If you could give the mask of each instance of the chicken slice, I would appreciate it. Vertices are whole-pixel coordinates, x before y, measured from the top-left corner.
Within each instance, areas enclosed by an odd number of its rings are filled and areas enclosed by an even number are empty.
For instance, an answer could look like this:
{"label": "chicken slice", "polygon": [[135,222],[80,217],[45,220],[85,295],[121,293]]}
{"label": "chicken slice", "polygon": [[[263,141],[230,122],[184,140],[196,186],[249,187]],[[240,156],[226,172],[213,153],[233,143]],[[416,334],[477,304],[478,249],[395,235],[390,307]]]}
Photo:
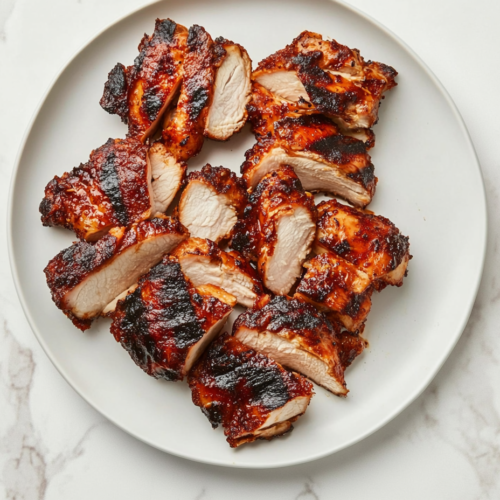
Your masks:
{"label": "chicken slice", "polygon": [[222,424],[227,441],[233,448],[260,438],[269,439],[292,430],[292,423],[305,412],[314,393],[312,385],[299,374],[287,371],[273,360],[243,344],[226,333],[213,342],[207,351],[193,368],[188,378],[194,405],[199,406],[214,428]]}
{"label": "chicken slice", "polygon": [[141,278],[136,289],[117,304],[112,323],[111,331],[115,338],[127,351],[135,363],[148,374],[156,378],[173,381],[182,380],[205,349],[221,330],[232,310],[232,306],[220,298],[228,298],[234,304],[234,297],[222,291],[215,298],[206,288],[202,293],[194,287],[184,275],[178,262],[173,257],[165,256],[160,262]]}
{"label": "chicken slice", "polygon": [[317,214],[312,195],[304,191],[298,178],[291,167],[283,166],[264,177],[250,197],[249,204],[243,216],[234,227],[230,247],[241,252],[247,259],[257,261],[257,269],[266,287],[274,293],[282,295],[288,293],[298,277],[301,275],[302,265],[309,253],[316,229],[315,223]]}
{"label": "chicken slice", "polygon": [[45,196],[40,205],[41,219],[44,226],[62,226],[75,231],[77,236],[88,241],[95,241],[114,227],[127,226],[152,216],[153,193],[151,185],[151,169],[148,159],[146,146],[134,139],[109,139],[105,144],[92,152],[88,162],[77,167],[60,177],[56,176],[45,188]]}
{"label": "chicken slice", "polygon": [[293,103],[306,110],[325,113],[346,129],[370,128],[377,122],[378,110],[384,92],[394,87],[397,73],[393,68],[384,64],[371,61],[365,62],[357,50],[346,47],[333,40],[323,40],[322,36],[305,30],[291,44],[260,62],[257,68],[252,75],[252,79],[269,90],[279,98]]}
{"label": "chicken slice", "polygon": [[251,98],[251,61],[246,50],[242,46],[222,38],[217,38],[214,51],[217,55],[215,85],[212,103],[209,110],[204,135],[212,139],[221,140],[227,140],[235,133],[241,130],[247,120],[247,112],[246,107]]}
{"label": "chicken slice", "polygon": [[263,296],[252,309],[249,309],[238,317],[233,326],[233,335],[243,343],[275,360],[279,363],[291,369],[298,371],[319,385],[339,396],[345,396],[348,392],[345,386],[344,373],[335,339],[335,331],[324,315],[316,310],[313,306],[302,301],[285,297],[276,297],[270,300],[268,296]]}
{"label": "chicken slice", "polygon": [[93,319],[99,316],[108,304],[137,281],[139,277],[160,261],[163,255],[170,251],[188,236],[188,232],[175,218],[165,217],[158,217],[132,225],[129,229],[115,228],[94,244],[81,241],[62,251],[50,261],[44,271],[53,301],[73,322],[81,331],[89,328]]}
{"label": "chicken slice", "polygon": [[190,28],[187,43],[187,50],[184,62],[184,75],[179,98],[175,111],[166,122],[162,134],[165,145],[171,154],[179,161],[185,161],[199,153],[203,144],[205,126],[214,89],[215,65],[214,42],[202,26],[195,25]]}
{"label": "chicken slice", "polygon": [[154,206],[152,212],[154,214],[161,213],[165,213],[182,185],[184,179],[187,166],[184,162],[179,162],[170,154],[169,154],[165,145],[160,142],[156,142],[151,147],[148,154],[151,167],[152,177],[152,189],[154,196]]}
{"label": "chicken slice", "polygon": [[222,167],[213,167],[207,163],[201,170],[190,173],[188,177],[188,182],[181,196],[179,204],[179,217],[181,221],[188,229],[192,237],[207,238],[213,241],[218,242],[228,237],[246,203],[246,194],[244,183],[229,169]]}
{"label": "chicken slice", "polygon": [[362,328],[371,307],[371,297],[373,290],[370,278],[364,273],[348,262],[329,253],[325,253],[313,258],[304,265],[307,271],[297,287],[295,297],[310,302],[320,309],[331,314],[335,318],[350,332],[355,332]]}
{"label": "chicken slice", "polygon": [[363,207],[369,204],[375,192],[376,181],[373,165],[365,143],[355,138],[341,134],[338,127],[327,118],[320,115],[302,115],[295,117],[288,116],[274,123],[273,134],[270,138],[262,139],[246,153],[246,159],[241,168],[244,179],[249,187],[254,188],[266,174],[276,169],[281,165],[287,164],[293,167],[305,190],[310,191],[325,191],[341,197],[355,205]]}
{"label": "chicken slice", "polygon": [[109,74],[100,103],[102,108],[111,114],[118,114],[124,123],[128,123],[130,137],[135,137],[143,141],[155,132],[160,123],[162,116],[171,103],[179,88],[183,77],[183,65],[187,42],[188,32],[186,28],[169,19],[156,19],[154,32],[151,36],[145,35],[138,46],[139,53],[132,66],[126,67],[119,63],[113,68]]}
{"label": "chicken slice", "polygon": [[179,245],[171,254],[177,258],[184,274],[188,277],[195,287],[211,284],[221,288],[235,297],[240,304],[246,307],[251,307],[259,295],[263,293],[262,284],[253,270],[237,252],[223,252],[212,240],[197,238],[190,238]]}
{"label": "chicken slice", "polygon": [[401,234],[398,228],[389,220],[381,216],[344,205],[335,200],[322,201],[318,206],[319,216],[315,247],[316,253],[331,252],[341,258],[346,260],[368,275],[377,289],[381,289],[388,285],[401,286],[411,257],[409,251],[409,238]]}

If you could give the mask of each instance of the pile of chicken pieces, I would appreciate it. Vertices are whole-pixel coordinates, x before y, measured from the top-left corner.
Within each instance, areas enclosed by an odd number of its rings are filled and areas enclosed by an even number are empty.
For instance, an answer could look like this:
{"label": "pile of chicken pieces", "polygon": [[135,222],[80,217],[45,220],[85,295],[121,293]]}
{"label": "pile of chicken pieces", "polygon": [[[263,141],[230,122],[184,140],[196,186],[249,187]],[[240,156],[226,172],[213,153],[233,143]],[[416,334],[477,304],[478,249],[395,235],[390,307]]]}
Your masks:
{"label": "pile of chicken pieces", "polygon": [[[108,113],[117,114],[128,127],[127,138],[110,139],[91,153],[88,161],[48,183],[40,209],[44,226],[62,226],[75,232],[79,240],[53,258],[44,270],[54,303],[82,331],[100,316],[112,318],[111,332],[139,367],[154,378],[175,381],[187,378],[194,400],[215,428],[221,423],[231,448],[259,438],[269,439],[292,430],[292,422],[305,412],[314,393],[311,381],[338,396],[347,396],[344,371],[367,345],[363,333],[373,294],[389,285],[402,286],[410,258],[409,241],[389,220],[364,209],[374,196],[377,180],[368,150],[376,143],[372,127],[376,122],[383,93],[396,85],[394,68],[363,59],[359,52],[311,32],[302,32],[291,44],[260,62],[255,71],[244,47],[223,38],[214,39],[198,24],[187,29],[169,19],[156,20],[154,33],[141,39],[137,59],[128,67],[118,63],[109,73],[100,104]],[[208,165],[187,175],[187,162],[200,152],[205,138],[224,141],[241,130],[248,119],[257,142],[246,154],[240,177],[227,168]],[[245,309],[234,322],[232,333],[219,335],[237,303]],[[312,192],[329,193],[331,198],[316,205]]]}

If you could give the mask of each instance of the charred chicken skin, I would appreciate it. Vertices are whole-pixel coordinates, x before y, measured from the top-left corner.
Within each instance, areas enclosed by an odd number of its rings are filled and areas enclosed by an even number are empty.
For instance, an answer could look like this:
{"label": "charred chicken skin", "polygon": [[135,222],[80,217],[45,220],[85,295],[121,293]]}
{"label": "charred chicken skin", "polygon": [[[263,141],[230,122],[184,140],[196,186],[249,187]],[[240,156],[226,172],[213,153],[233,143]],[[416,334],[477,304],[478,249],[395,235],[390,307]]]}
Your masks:
{"label": "charred chicken skin", "polygon": [[329,119],[321,115],[301,115],[282,113],[282,107],[259,108],[260,101],[252,101],[250,117],[256,131],[258,140],[257,144],[245,154],[246,160],[240,168],[248,187],[255,187],[264,175],[284,164],[291,165],[307,191],[322,191],[332,193],[345,199],[357,206],[364,207],[372,200],[377,180],[374,174],[374,168],[365,142],[356,138],[341,134],[339,128]]}
{"label": "charred chicken skin", "polygon": [[234,251],[228,252],[223,251],[210,239],[190,238],[179,245],[171,254],[178,259],[183,272],[195,286],[212,285],[219,287],[235,297],[239,304],[250,308],[263,292],[262,285],[254,270],[250,267],[239,253]]}
{"label": "charred chicken skin", "polygon": [[312,195],[304,191],[298,178],[291,167],[285,165],[264,177],[249,198],[249,202],[242,217],[234,227],[231,243],[231,247],[240,252],[248,259],[257,262],[257,269],[266,287],[274,293],[282,295],[287,293],[301,273],[301,267],[310,250],[315,231],[315,224],[317,215]]}
{"label": "charred chicken skin", "polygon": [[164,113],[171,103],[178,91],[183,77],[183,65],[188,35],[187,29],[169,19],[156,19],[154,32],[151,36],[145,35],[138,47],[139,53],[132,66],[126,67],[119,63],[113,68],[109,74],[100,103],[102,108],[111,114],[118,114],[124,123],[128,123],[129,131],[129,136],[143,141],[155,132]]}
{"label": "charred chicken skin", "polygon": [[369,276],[377,289],[381,289],[388,285],[401,286],[411,257],[409,251],[409,238],[402,235],[392,222],[381,216],[344,205],[335,200],[323,201],[318,206],[319,217],[315,245],[316,253],[330,252],[354,265]]}
{"label": "charred chicken skin", "polygon": [[240,45],[223,38],[217,38],[214,46],[216,72],[213,99],[208,114],[204,133],[206,137],[218,140],[227,140],[235,133],[241,130],[245,123],[248,115],[246,107],[251,98],[251,61],[245,49]]}
{"label": "charred chicken skin", "polygon": [[178,161],[185,161],[199,153],[203,144],[205,127],[214,90],[215,66],[214,42],[202,26],[194,25],[189,30],[186,53],[184,61],[184,74],[180,94],[175,111],[167,116],[162,133],[165,146]]}
{"label": "charred chicken skin", "polygon": [[234,448],[257,439],[270,439],[292,430],[292,423],[305,412],[313,394],[313,385],[297,373],[287,371],[275,361],[243,344],[235,338],[225,334],[214,341],[192,370],[188,379],[192,394],[193,403],[200,407],[214,428],[222,424],[229,445]]}
{"label": "charred chicken skin", "polygon": [[114,315],[111,331],[115,338],[127,351],[135,363],[149,375],[172,381],[182,380],[199,356],[222,328],[234,305],[234,297],[220,292],[215,297],[211,289],[197,290],[182,273],[180,264],[173,257],[165,256],[165,258],[140,279],[137,287],[122,300],[118,301]]}
{"label": "charred chicken skin", "polygon": [[393,68],[384,64],[370,61],[365,62],[358,50],[349,48],[333,40],[323,40],[322,36],[305,30],[291,44],[260,62],[251,78],[280,98],[298,105],[306,110],[314,110],[329,116],[346,129],[370,128],[377,122],[378,110],[384,92],[394,87],[397,73]]}
{"label": "charred chicken skin", "polygon": [[207,238],[213,241],[218,242],[228,237],[238,217],[242,212],[247,202],[245,187],[244,183],[229,169],[222,167],[213,167],[207,163],[201,170],[190,173],[187,179],[187,184],[182,194],[179,204],[179,217],[181,221],[188,229],[193,237]]}
{"label": "charred chicken skin", "polygon": [[40,205],[41,218],[44,226],[62,226],[75,231],[78,237],[90,241],[95,241],[113,227],[127,226],[145,219],[151,216],[154,197],[151,186],[151,172],[147,154],[147,147],[135,139],[109,139],[104,145],[92,152],[88,162],[77,167],[60,177],[56,176],[45,188],[45,196]]}
{"label": "charred chicken skin", "polygon": [[321,310],[328,312],[341,323],[349,332],[355,332],[362,328],[371,307],[371,297],[373,290],[372,284],[369,277],[350,263],[330,253],[324,253],[305,263],[306,273],[299,283],[295,296],[300,299],[311,303]]}
{"label": "charred chicken skin", "polygon": [[339,396],[345,396],[348,392],[345,386],[344,377],[344,369],[340,360],[338,348],[336,342],[336,333],[332,325],[323,314],[317,311],[315,307],[300,300],[279,296],[272,299],[267,296],[262,296],[252,309],[249,309],[238,317],[233,326],[233,335],[241,341],[256,350],[270,357],[285,366],[301,373],[326,389]]}
{"label": "charred chicken skin", "polygon": [[159,217],[134,224],[127,230],[116,227],[94,244],[81,241],[62,251],[50,261],[44,271],[53,300],[58,308],[62,310],[73,322],[76,327],[82,330],[88,329],[93,319],[99,316],[107,305],[137,281],[140,276],[146,272],[161,259],[163,255],[171,250],[189,236],[186,230],[176,218]]}

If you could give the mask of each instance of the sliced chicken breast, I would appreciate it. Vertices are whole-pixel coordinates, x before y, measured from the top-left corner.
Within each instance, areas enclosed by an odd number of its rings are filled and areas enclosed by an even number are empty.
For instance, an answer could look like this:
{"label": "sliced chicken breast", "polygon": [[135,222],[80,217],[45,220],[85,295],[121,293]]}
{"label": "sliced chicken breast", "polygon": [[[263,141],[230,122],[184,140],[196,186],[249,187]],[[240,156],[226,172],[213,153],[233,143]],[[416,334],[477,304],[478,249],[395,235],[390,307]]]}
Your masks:
{"label": "sliced chicken breast", "polygon": [[247,112],[246,107],[251,98],[251,61],[245,49],[241,46],[225,39],[217,38],[214,51],[217,55],[215,85],[213,99],[209,110],[204,135],[212,139],[226,140],[243,127],[247,118]]}
{"label": "sliced chicken breast", "polygon": [[306,273],[298,285],[295,297],[313,304],[320,309],[331,314],[335,318],[350,332],[356,332],[362,328],[371,307],[371,297],[373,289],[370,277],[348,262],[330,253],[324,253],[305,263]]}
{"label": "sliced chicken breast", "polygon": [[132,66],[126,67],[119,63],[113,68],[109,74],[100,103],[101,107],[110,114],[118,114],[124,123],[128,123],[130,137],[143,141],[154,133],[160,124],[163,115],[176,95],[181,83],[183,75],[183,66],[188,36],[188,32],[186,28],[169,19],[156,19],[154,32],[151,36],[145,35],[138,47],[139,53]]}
{"label": "sliced chicken breast", "polygon": [[342,135],[337,127],[329,120],[318,115],[306,115],[295,117],[286,117],[274,123],[273,136],[261,140],[246,153],[246,160],[241,168],[244,179],[249,187],[254,188],[266,174],[284,164],[292,165],[304,188],[309,191],[323,191],[337,195],[357,206],[364,207],[370,202],[375,192],[376,181],[373,165],[365,143],[353,137]]}
{"label": "sliced chicken breast", "polygon": [[211,294],[213,289],[200,291],[194,288],[181,271],[181,267],[174,257],[165,256],[160,262],[141,278],[136,289],[122,300],[118,301],[114,315],[111,331],[117,341],[127,350],[134,362],[150,376],[173,381],[182,380],[202,353],[220,331],[232,310],[231,305],[220,299],[228,299],[234,304],[234,297],[220,290],[217,297]]}
{"label": "sliced chicken breast", "polygon": [[298,277],[301,275],[302,265],[309,253],[316,229],[316,212],[312,195],[304,191],[298,178],[291,167],[283,166],[264,177],[250,197],[250,203],[243,218],[239,220],[234,229],[231,241],[231,247],[243,253],[247,259],[257,261],[257,268],[265,286],[274,293],[282,295],[288,293]]}
{"label": "sliced chicken breast", "polygon": [[79,329],[84,330],[90,327],[92,320],[99,316],[108,304],[137,281],[139,277],[161,260],[162,256],[188,237],[188,232],[175,218],[165,217],[158,217],[132,225],[127,231],[123,228],[113,229],[96,243],[79,242],[64,250],[51,260],[44,271],[56,306],[64,312]]}
{"label": "sliced chicken breast", "polygon": [[223,252],[212,240],[197,238],[190,238],[179,245],[171,254],[178,259],[183,272],[196,287],[210,284],[221,288],[235,297],[240,304],[246,307],[251,307],[257,298],[263,293],[262,284],[253,270],[237,252]]}
{"label": "sliced chicken breast", "polygon": [[165,145],[160,142],[156,142],[149,150],[148,154],[151,167],[152,177],[152,188],[154,199],[154,203],[153,214],[161,213],[165,213],[182,185],[184,179],[187,166],[184,162],[179,162],[170,154],[169,154]]}
{"label": "sliced chicken breast", "polygon": [[313,394],[312,384],[296,373],[288,372],[273,360],[243,344],[234,337],[224,334],[214,341],[204,355],[193,368],[188,379],[192,394],[193,404],[199,406],[214,428],[222,424],[227,441],[233,448],[260,438],[267,439],[284,434],[292,429],[292,423],[305,412]]}
{"label": "sliced chicken breast", "polygon": [[322,201],[318,206],[319,216],[315,247],[316,253],[330,252],[351,263],[370,277],[375,287],[380,290],[388,285],[401,286],[411,257],[409,249],[409,238],[402,235],[397,227],[389,220],[381,216],[345,205],[335,200]]}
{"label": "sliced chicken breast", "polygon": [[335,340],[335,331],[325,317],[312,306],[299,300],[282,297],[276,297],[270,300],[269,297],[262,297],[255,306],[239,316],[233,325],[233,335],[243,343],[275,360],[279,363],[304,375],[319,385],[339,396],[345,396],[348,392],[345,386],[344,375],[344,369],[340,361],[338,350]]}
{"label": "sliced chicken breast", "polygon": [[208,164],[200,171],[192,172],[188,177],[188,182],[182,194],[179,204],[179,217],[181,221],[188,229],[192,237],[207,238],[217,243],[228,237],[246,203],[246,194],[243,182],[231,170],[221,167],[213,167]]}
{"label": "sliced chicken breast", "polygon": [[261,61],[252,75],[253,80],[267,89],[279,98],[293,103],[307,110],[325,113],[346,129],[370,128],[376,123],[378,116],[378,109],[384,92],[396,86],[395,78],[398,73],[390,66],[371,61],[365,62],[356,49],[352,50],[332,40],[324,40],[319,34],[304,31],[290,45]]}
{"label": "sliced chicken breast", "polygon": [[147,147],[135,139],[109,139],[105,144],[92,152],[87,163],[83,164],[60,177],[56,176],[45,188],[45,195],[40,205],[41,219],[44,226],[62,226],[72,230],[82,239],[94,242],[114,227],[126,226],[148,218],[152,215],[153,195],[151,184],[151,169],[147,155]]}

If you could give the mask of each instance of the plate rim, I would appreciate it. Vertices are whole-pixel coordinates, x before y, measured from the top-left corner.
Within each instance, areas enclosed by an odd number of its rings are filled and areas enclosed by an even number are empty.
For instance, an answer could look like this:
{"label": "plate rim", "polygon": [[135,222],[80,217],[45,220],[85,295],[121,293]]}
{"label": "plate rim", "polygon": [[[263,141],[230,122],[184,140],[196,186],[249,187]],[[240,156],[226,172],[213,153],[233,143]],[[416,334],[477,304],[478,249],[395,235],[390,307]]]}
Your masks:
{"label": "plate rim", "polygon": [[273,464],[247,463],[228,463],[222,460],[211,460],[180,452],[167,449],[137,435],[131,430],[121,425],[84,395],[73,382],[71,377],[58,362],[46,344],[31,315],[19,280],[18,267],[14,252],[13,241],[14,193],[19,176],[19,168],[30,135],[37,118],[48,96],[64,72],[73,61],[97,39],[107,31],[124,20],[158,3],[167,3],[173,0],[152,0],[124,14],[88,38],[58,70],[36,106],[23,135],[15,158],[10,181],[7,208],[7,244],[10,268],[15,287],[23,312],[34,335],[52,364],[74,391],[89,405],[120,429],[136,439],[154,448],[174,456],[200,463],[225,467],[251,469],[267,469],[287,467],[311,462],[331,455],[360,442],[376,432],[389,423],[407,408],[424,392],[443,366],[461,337],[466,327],[476,300],[484,272],[488,237],[488,221],[487,200],[483,172],[470,134],[463,118],[456,104],[442,83],[419,55],[402,39],[378,20],[356,7],[342,0],[329,0],[369,22],[383,32],[405,51],[420,67],[426,74],[446,101],[456,120],[471,152],[480,181],[482,198],[481,239],[481,261],[469,301],[468,307],[464,308],[460,325],[448,346],[442,353],[438,362],[421,380],[416,389],[412,392],[382,420],[369,427],[356,438],[327,451]]}

